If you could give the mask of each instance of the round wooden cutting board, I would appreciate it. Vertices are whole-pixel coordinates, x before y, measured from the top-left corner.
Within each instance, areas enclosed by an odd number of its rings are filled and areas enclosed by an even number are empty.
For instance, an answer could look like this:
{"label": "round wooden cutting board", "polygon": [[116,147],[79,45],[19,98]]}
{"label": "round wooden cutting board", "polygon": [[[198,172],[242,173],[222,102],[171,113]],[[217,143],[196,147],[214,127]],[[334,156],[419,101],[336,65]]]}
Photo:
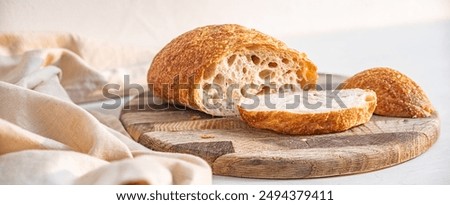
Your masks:
{"label": "round wooden cutting board", "polygon": [[[214,174],[220,175],[255,178],[271,178],[276,179],[299,178],[309,178],[344,175],[367,172],[384,168],[398,164],[414,158],[425,152],[437,140],[439,133],[439,120],[436,115],[429,118],[414,119],[373,116],[370,122],[341,133],[320,135],[301,136],[283,135],[268,131],[251,128],[238,118],[227,118],[215,117],[198,111],[187,109],[183,109],[161,103],[159,99],[152,97],[150,93],[145,93],[130,101],[124,108],[121,114],[120,120],[133,138],[144,146],[157,151],[187,153],[201,157],[211,165]],[[328,90],[343,80],[343,76],[331,75],[321,75],[319,79],[333,83],[318,82],[322,86],[326,86]]]}

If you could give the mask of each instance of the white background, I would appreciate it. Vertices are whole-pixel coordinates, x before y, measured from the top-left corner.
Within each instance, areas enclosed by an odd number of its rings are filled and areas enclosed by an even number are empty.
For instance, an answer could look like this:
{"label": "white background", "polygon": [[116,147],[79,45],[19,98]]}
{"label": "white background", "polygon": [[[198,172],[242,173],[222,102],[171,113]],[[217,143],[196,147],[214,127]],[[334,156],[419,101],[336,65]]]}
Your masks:
{"label": "white background", "polygon": [[293,37],[298,37],[317,34],[371,28],[383,28],[389,26],[406,25],[450,19],[450,0],[299,0],[132,0],[62,0],[1,0],[0,5],[0,31],[62,31],[75,33],[104,40],[135,44],[146,46],[154,46],[157,50],[173,38],[186,31],[196,27],[211,24],[236,23],[262,31],[283,40]]}
{"label": "white background", "polygon": [[[450,184],[450,111],[448,107],[450,100],[450,0],[377,0],[343,0],[339,1],[325,0],[291,0],[243,1],[231,0],[209,1],[166,0],[140,1],[102,0],[95,1],[83,0],[68,0],[64,1],[50,0],[33,1],[29,0],[2,0],[0,4],[0,32],[45,31],[69,32],[105,41],[149,48],[157,51],[171,39],[180,34],[195,27],[208,24],[237,23],[260,30],[284,41],[291,47],[306,52],[317,65],[320,72],[324,72],[351,75],[364,69],[377,66],[389,66],[403,72],[422,86],[439,112],[441,120],[441,135],[439,140],[428,152],[413,160],[391,168],[365,174],[308,180],[257,180],[215,176],[214,184]],[[97,109],[99,104],[89,104],[86,108]]]}

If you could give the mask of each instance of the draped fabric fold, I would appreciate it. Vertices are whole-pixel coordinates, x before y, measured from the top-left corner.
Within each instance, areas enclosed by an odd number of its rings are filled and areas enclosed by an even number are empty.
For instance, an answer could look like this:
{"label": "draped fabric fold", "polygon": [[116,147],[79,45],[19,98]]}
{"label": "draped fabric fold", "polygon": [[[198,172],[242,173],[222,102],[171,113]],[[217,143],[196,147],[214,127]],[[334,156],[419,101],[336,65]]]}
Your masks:
{"label": "draped fabric fold", "polygon": [[[0,184],[207,184],[211,183],[211,170],[207,163],[198,157],[182,154],[154,152],[135,142],[121,130],[114,130],[104,124],[106,116],[100,113],[93,114],[80,107],[76,103],[102,99],[101,90],[106,83],[119,83],[124,74],[128,74],[133,82],[141,83],[154,53],[144,49],[111,45],[86,39],[70,34],[0,34]],[[121,123],[114,117],[116,124]]]}

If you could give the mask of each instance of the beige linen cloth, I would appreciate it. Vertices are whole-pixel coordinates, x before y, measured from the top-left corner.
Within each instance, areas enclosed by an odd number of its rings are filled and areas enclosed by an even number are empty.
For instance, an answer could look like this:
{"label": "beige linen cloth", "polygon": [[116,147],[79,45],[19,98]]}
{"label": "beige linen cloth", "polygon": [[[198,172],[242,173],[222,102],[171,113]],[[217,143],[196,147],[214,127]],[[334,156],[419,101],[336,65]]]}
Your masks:
{"label": "beige linen cloth", "polygon": [[103,84],[121,79],[125,72],[137,78],[131,77],[132,81],[142,81],[152,57],[152,52],[136,48],[115,46],[68,34],[28,33],[26,34],[0,34],[0,184],[207,184],[211,183],[211,170],[207,163],[199,158],[191,155],[155,152],[148,149],[135,142],[128,136],[101,123],[107,121],[102,114],[93,115],[76,104],[103,98],[99,94]]}

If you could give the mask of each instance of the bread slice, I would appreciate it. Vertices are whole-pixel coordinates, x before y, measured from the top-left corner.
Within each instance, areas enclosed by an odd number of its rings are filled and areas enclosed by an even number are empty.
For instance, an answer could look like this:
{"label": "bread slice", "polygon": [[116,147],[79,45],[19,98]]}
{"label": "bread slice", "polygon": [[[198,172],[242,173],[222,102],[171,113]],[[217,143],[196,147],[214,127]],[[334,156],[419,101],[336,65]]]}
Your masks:
{"label": "bread slice", "polygon": [[396,117],[405,117],[414,118],[429,117],[435,110],[425,93],[420,86],[407,76],[393,69],[385,67],[379,67],[375,68],[371,68],[356,74],[342,83],[342,88],[353,88],[370,89],[376,92],[378,100],[376,109],[373,113],[380,115]]}
{"label": "bread slice", "polygon": [[242,119],[248,123],[252,127],[272,130],[279,133],[295,135],[306,135],[330,133],[344,131],[358,125],[365,123],[369,121],[376,106],[376,93],[370,90],[354,89],[344,89],[346,90],[324,91],[310,91],[290,93],[279,93],[248,98],[242,101],[238,108]]}
{"label": "bread slice", "polygon": [[244,96],[257,95],[271,87],[274,91],[288,84],[291,89],[301,89],[315,84],[317,79],[316,66],[307,58],[305,54],[289,48],[282,42],[274,38],[252,29],[237,25],[212,25],[198,28],[183,34],[173,40],[168,44],[155,56],[148,73],[148,82],[153,94],[173,103],[180,104],[217,116],[227,116],[238,115],[237,105]]}

